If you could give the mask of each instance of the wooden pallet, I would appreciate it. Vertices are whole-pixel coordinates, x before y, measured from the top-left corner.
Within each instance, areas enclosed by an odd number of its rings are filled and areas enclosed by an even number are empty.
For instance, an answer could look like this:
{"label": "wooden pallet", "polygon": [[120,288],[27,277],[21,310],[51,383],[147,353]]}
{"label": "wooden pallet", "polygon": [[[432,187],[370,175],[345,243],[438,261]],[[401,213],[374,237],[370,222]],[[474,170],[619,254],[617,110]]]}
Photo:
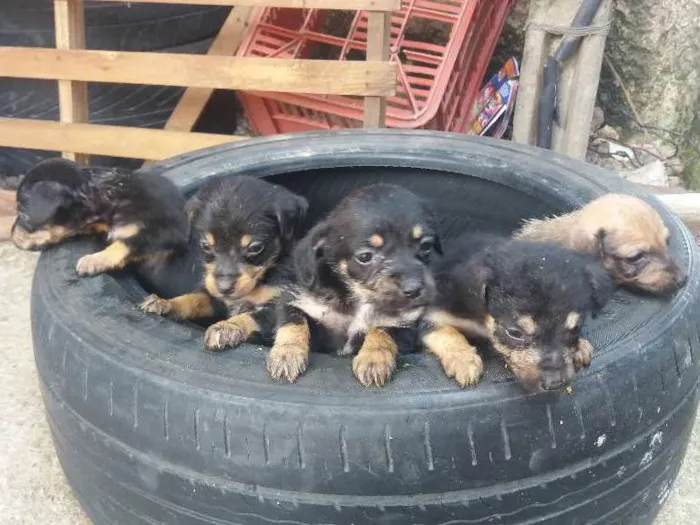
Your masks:
{"label": "wooden pallet", "polygon": [[[189,151],[242,139],[247,137],[189,132],[214,89],[247,90],[365,96],[364,122],[366,127],[379,127],[384,125],[387,97],[396,93],[396,64],[389,62],[390,13],[400,7],[401,0],[286,0],[120,0],[126,3],[151,3],[235,6],[207,55],[131,52],[85,49],[84,0],[55,0],[56,48],[0,47],[0,76],[8,77],[58,80],[60,122],[22,119],[0,118],[0,146],[63,151],[64,156],[87,164],[89,154],[158,160]],[[235,53],[253,9],[263,7],[312,8],[368,11],[367,61],[347,62],[312,60],[235,57]],[[86,82],[97,82],[178,86],[188,88],[164,129],[160,130],[89,124]]]}

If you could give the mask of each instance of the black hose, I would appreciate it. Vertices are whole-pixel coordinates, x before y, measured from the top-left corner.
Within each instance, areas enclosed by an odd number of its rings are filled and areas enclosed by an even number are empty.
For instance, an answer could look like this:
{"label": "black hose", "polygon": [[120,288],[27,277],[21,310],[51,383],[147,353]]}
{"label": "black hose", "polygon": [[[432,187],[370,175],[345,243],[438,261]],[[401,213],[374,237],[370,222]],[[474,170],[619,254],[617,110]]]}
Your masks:
{"label": "black hose", "polygon": [[[538,109],[537,146],[551,150],[552,131],[558,100],[557,94],[560,75],[560,67],[576,52],[582,40],[583,36],[564,36],[553,56],[548,57],[542,72],[542,89],[539,99]],[[572,21],[571,28],[581,28],[590,25],[603,0],[583,0]]]}

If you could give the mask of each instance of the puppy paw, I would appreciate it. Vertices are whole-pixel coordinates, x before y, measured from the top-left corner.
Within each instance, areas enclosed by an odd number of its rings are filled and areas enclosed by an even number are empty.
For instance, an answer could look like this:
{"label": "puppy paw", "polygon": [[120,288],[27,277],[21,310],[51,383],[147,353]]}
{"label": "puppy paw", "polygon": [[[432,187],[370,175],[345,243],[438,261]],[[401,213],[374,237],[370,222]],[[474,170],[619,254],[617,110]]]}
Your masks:
{"label": "puppy paw", "polygon": [[452,378],[463,388],[470,386],[476,386],[483,372],[483,362],[480,356],[476,352],[470,351],[461,351],[453,350],[441,356],[440,361],[444,371],[448,377]]}
{"label": "puppy paw", "polygon": [[171,313],[172,307],[170,301],[161,298],[155,294],[151,294],[142,301],[139,308],[142,312],[155,314],[161,316],[167,316]]}
{"label": "puppy paw", "polygon": [[87,255],[80,258],[77,264],[76,269],[79,276],[91,276],[106,272],[110,269],[104,260],[101,252]]}
{"label": "puppy paw", "polygon": [[575,370],[578,371],[589,366],[591,362],[593,348],[591,343],[587,340],[581,338],[579,341],[577,350],[574,352],[572,357]]}
{"label": "puppy paw", "polygon": [[373,350],[371,351],[361,352],[354,357],[352,365],[353,372],[355,376],[362,385],[366,387],[377,386],[383,386],[391,377],[396,368],[396,360],[392,352],[386,351]]}
{"label": "puppy paw", "polygon": [[270,375],[274,379],[285,379],[293,383],[300,375],[306,371],[308,363],[308,350],[300,346],[289,344],[273,346],[267,357],[267,369]]}
{"label": "puppy paw", "polygon": [[216,351],[231,347],[235,347],[239,345],[247,339],[248,334],[246,329],[235,322],[230,320],[223,320],[212,325],[205,331],[205,347],[209,350]]}

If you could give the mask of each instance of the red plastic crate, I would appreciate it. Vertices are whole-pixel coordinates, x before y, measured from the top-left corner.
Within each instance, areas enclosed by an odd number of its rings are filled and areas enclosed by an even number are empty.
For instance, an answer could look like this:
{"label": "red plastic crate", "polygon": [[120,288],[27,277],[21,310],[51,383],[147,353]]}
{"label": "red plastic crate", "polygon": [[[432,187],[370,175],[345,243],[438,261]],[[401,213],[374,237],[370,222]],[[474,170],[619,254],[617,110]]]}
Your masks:
{"label": "red plastic crate", "polygon": [[[483,81],[487,66],[513,0],[403,0],[401,10],[392,14],[391,29],[391,60],[399,64],[397,94],[387,101],[387,126],[398,128],[420,128],[461,132],[466,130],[470,122],[470,111]],[[365,60],[367,17],[363,11],[341,15],[339,11],[266,8],[253,22],[238,52],[239,56],[286,58],[357,60]],[[239,96],[254,130],[263,135],[292,132],[362,127],[364,100],[360,97],[292,94],[271,92],[240,92]],[[340,25],[343,35],[332,35],[327,28],[336,31]]]}

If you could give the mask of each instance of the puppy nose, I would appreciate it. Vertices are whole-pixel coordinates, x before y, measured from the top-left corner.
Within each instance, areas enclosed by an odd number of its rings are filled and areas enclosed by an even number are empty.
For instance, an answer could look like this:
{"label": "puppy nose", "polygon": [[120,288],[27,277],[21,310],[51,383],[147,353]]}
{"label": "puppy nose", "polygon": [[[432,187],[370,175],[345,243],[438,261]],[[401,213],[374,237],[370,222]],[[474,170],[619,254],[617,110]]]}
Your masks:
{"label": "puppy nose", "polygon": [[560,374],[545,374],[541,381],[542,389],[550,391],[559,389],[563,387],[565,383],[565,381]]}
{"label": "puppy nose", "polygon": [[235,291],[236,285],[236,280],[235,276],[225,277],[221,277],[217,278],[217,287],[221,293],[225,294],[229,294]]}
{"label": "puppy nose", "polygon": [[676,269],[675,282],[676,286],[679,288],[683,287],[686,283],[688,278],[686,274],[681,271],[680,269]]}
{"label": "puppy nose", "polygon": [[403,280],[401,284],[401,290],[406,298],[412,299],[417,298],[421,293],[423,289],[423,284],[422,280],[415,278]]}

